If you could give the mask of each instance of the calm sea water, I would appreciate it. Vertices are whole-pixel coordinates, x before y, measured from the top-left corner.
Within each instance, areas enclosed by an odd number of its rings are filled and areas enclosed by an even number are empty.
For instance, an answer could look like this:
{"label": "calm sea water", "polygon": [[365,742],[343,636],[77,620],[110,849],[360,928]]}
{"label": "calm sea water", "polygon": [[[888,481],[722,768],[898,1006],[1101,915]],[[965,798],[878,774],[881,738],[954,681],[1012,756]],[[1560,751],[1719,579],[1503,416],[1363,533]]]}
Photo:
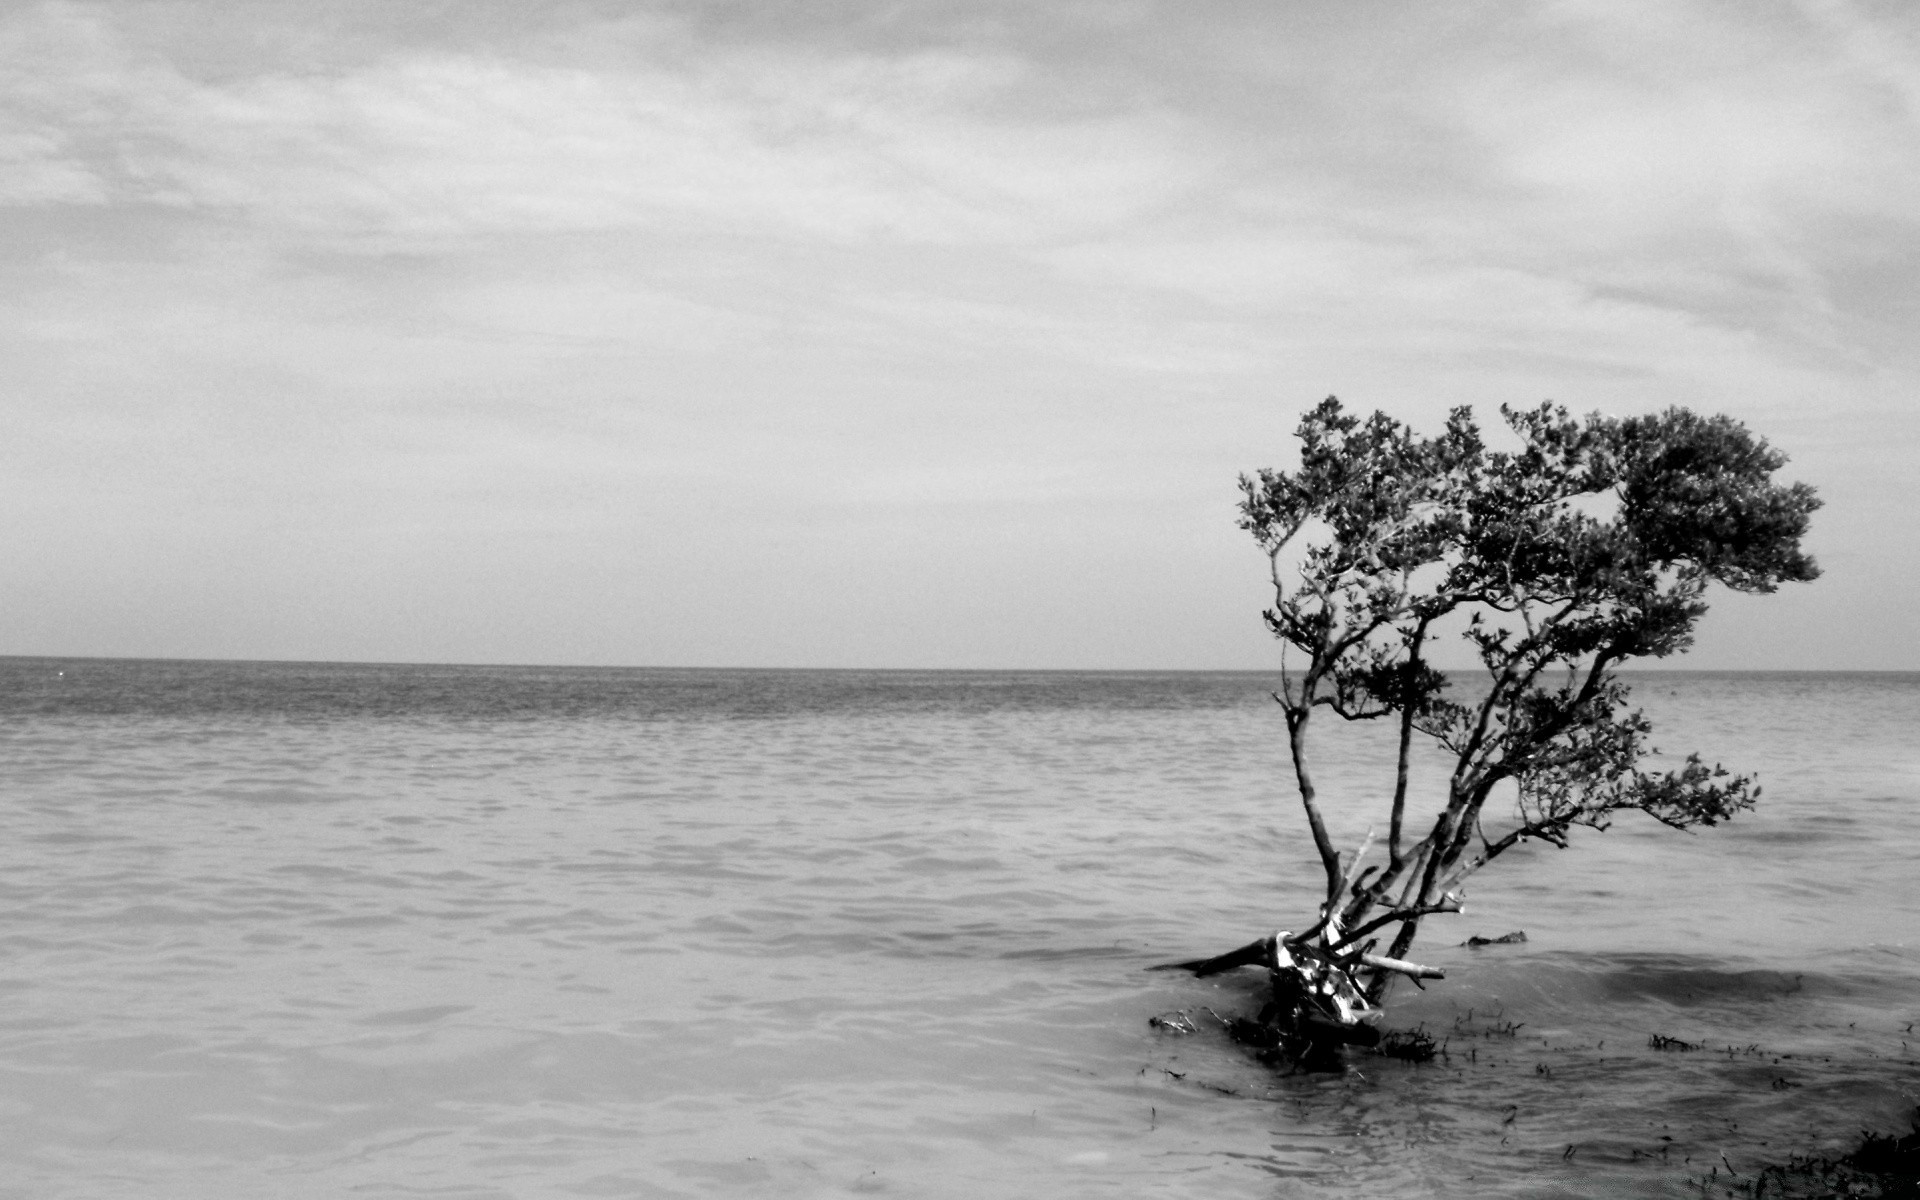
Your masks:
{"label": "calm sea water", "polygon": [[[1667,746],[1761,773],[1767,790],[1757,813],[1692,837],[1628,818],[1564,851],[1518,850],[1474,879],[1466,914],[1430,921],[1414,956],[1447,969],[1446,981],[1394,993],[1388,1021],[1445,1037],[1447,1056],[1424,1066],[1358,1056],[1344,1075],[1281,1075],[1251,1062],[1209,1017],[1246,1009],[1258,976],[1201,981],[1143,970],[1310,921],[1317,867],[1288,790],[1271,680],[1257,675],[781,672],[414,667],[0,659],[0,1195],[24,1197],[1065,1196],[1692,1196],[1792,1154],[1844,1149],[1864,1129],[1905,1129],[1920,1079],[1920,675],[1638,675],[1635,689]],[[1316,737],[1338,837],[1357,843],[1391,783],[1382,731],[1327,726]],[[1176,1009],[1196,1015],[1198,1034],[1162,1034],[1147,1018]],[[1526,944],[1470,950],[1463,940],[1518,929]],[[1655,1050],[1654,1033],[1704,1048]]]}

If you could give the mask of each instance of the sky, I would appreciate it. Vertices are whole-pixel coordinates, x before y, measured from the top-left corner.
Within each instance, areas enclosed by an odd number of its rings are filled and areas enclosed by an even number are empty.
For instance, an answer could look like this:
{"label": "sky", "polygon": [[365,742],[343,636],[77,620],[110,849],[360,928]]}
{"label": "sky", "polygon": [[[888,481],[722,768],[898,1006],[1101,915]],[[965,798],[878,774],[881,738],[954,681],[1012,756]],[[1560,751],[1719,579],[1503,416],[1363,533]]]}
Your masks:
{"label": "sky", "polygon": [[1239,473],[1288,464],[1298,415],[1329,393],[1434,431],[1457,403],[1497,426],[1500,403],[1628,414],[1681,406],[1733,415],[1784,452],[1825,500],[1808,542],[1826,574],[1767,597],[1719,596],[1682,667],[1920,670],[1920,6],[1852,0],[1399,4],[1233,0],[971,3],[124,1],[0,6],[0,654],[749,667],[1271,669],[1280,655],[1261,627],[1266,560],[1234,523]]}

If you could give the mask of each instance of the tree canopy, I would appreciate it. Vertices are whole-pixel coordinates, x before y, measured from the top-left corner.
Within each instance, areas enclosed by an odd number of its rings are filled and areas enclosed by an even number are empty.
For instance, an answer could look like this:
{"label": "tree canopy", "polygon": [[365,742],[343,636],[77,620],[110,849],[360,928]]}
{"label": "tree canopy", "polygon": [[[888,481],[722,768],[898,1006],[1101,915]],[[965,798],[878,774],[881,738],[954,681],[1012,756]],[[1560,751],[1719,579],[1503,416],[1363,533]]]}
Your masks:
{"label": "tree canopy", "polygon": [[[1242,477],[1241,524],[1268,555],[1275,598],[1264,620],[1291,653],[1280,692],[1299,795],[1328,886],[1320,922],[1288,943],[1354,966],[1369,934],[1398,922],[1391,958],[1407,951],[1422,915],[1457,909],[1463,878],[1524,839],[1564,844],[1574,826],[1604,827],[1620,811],[1637,810],[1678,829],[1714,824],[1751,805],[1759,793],[1752,779],[1690,757],[1675,770],[1645,770],[1650,727],[1613,671],[1631,658],[1663,658],[1689,647],[1711,583],[1755,594],[1819,574],[1799,543],[1820,503],[1809,486],[1774,481],[1786,458],[1728,416],[1701,417],[1681,407],[1637,417],[1572,416],[1559,405],[1500,410],[1519,446],[1489,449],[1467,407],[1454,409],[1440,434],[1426,438],[1381,412],[1362,420],[1329,397],[1299,422],[1300,466]],[[1400,744],[1384,859],[1362,866],[1368,846],[1343,857],[1328,836],[1305,745],[1310,718],[1322,706],[1349,720],[1397,718]],[[1452,764],[1444,808],[1426,831],[1406,829],[1410,753],[1416,734],[1444,748]],[[1483,686],[1466,697],[1427,658],[1434,636],[1458,625],[1484,668]],[[1501,785],[1511,783],[1518,810],[1510,827],[1488,831],[1481,811]],[[1377,1001],[1387,976],[1376,972],[1367,991]]]}

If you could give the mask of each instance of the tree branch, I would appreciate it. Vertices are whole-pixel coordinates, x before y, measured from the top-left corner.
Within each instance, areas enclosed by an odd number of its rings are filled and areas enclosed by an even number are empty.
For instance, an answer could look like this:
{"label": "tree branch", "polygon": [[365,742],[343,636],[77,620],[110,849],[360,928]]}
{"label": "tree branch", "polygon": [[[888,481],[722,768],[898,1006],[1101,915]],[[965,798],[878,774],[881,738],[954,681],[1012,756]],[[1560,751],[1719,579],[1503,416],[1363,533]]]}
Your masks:
{"label": "tree branch", "polygon": [[1359,956],[1359,961],[1362,965],[1378,970],[1402,973],[1414,978],[1445,979],[1445,972],[1440,969],[1369,953],[1364,953]]}
{"label": "tree branch", "polygon": [[1449,894],[1437,903],[1419,905],[1409,909],[1396,909],[1348,932],[1327,947],[1330,952],[1335,952],[1358,941],[1374,931],[1394,922],[1411,920],[1438,913],[1452,913],[1461,911],[1462,903],[1457,896]]}
{"label": "tree branch", "polygon": [[[1409,784],[1411,739],[1416,706],[1410,695],[1401,697],[1402,705],[1396,764],[1396,780],[1391,810],[1389,843],[1390,869],[1400,867],[1402,857],[1402,836],[1404,811]],[[1410,640],[1409,654],[1405,670],[1405,689],[1410,692],[1422,661],[1422,652],[1428,628],[1433,618],[1423,615],[1417,623]]]}

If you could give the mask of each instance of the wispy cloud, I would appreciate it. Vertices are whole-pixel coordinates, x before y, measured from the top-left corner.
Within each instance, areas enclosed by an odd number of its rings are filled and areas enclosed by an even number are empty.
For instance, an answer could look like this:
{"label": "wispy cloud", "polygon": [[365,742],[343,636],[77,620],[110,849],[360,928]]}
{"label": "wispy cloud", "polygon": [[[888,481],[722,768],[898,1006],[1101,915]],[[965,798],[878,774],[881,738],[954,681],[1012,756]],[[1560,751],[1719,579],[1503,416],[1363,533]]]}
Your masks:
{"label": "wispy cloud", "polygon": [[511,55],[411,52],[335,74],[299,73],[280,63],[249,77],[202,81],[117,36],[108,11],[49,7],[14,16],[3,45],[15,126],[6,145],[20,179],[14,203],[66,199],[191,208],[321,237],[393,241],[471,238],[506,232],[714,229],[800,235],[840,241],[1019,241],[1119,223],[1197,181],[1193,169],[1167,171],[1181,157],[1176,129],[1165,123],[1089,118],[998,124],[984,111],[1028,66],[925,51],[893,59],[852,52],[802,61],[754,50],[707,52],[649,26],[618,69],[570,68],[516,60]]}

